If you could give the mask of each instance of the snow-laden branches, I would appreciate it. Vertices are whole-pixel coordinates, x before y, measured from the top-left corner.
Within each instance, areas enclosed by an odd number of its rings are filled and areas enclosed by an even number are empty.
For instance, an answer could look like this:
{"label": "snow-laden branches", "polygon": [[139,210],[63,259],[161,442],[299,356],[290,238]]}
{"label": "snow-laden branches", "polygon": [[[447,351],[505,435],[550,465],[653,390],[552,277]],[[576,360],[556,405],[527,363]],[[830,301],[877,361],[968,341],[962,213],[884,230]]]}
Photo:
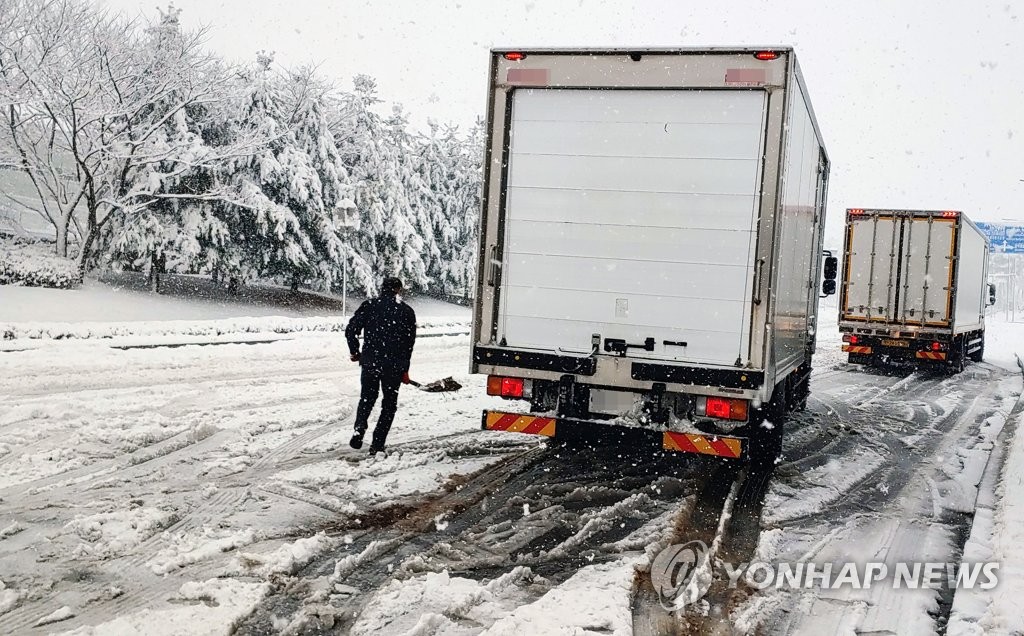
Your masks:
{"label": "snow-laden branches", "polygon": [[480,130],[461,137],[454,128],[433,127],[429,136],[410,134],[407,116],[398,106],[389,118],[381,117],[374,81],[357,75],[352,94],[339,91],[320,79],[314,66],[285,70],[275,67],[272,54],[260,53],[252,66],[231,68],[203,48],[204,31],[184,31],[173,6],[149,24],[132,21],[82,0],[8,0],[0,4],[0,170],[16,171],[37,200],[36,211],[54,227],[58,255],[68,256],[69,238],[76,239],[80,271],[97,261],[118,267],[209,273],[238,281],[263,277],[330,289],[346,278],[370,292],[383,275],[401,275],[411,287],[461,293],[468,289],[476,225]]}

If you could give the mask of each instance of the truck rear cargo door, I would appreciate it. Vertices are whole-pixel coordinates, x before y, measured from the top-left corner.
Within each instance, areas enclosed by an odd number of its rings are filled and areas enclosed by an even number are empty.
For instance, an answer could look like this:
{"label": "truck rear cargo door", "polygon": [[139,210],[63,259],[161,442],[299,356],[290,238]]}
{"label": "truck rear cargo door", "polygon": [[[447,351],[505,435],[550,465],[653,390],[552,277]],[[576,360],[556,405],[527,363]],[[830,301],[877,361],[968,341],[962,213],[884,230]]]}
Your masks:
{"label": "truck rear cargo door", "polygon": [[944,326],[949,324],[951,307],[950,292],[952,285],[953,259],[955,244],[955,219],[934,216],[924,217],[909,217],[904,220],[903,237],[904,247],[900,309],[901,321],[908,324],[920,324],[926,326]]}
{"label": "truck rear cargo door", "polygon": [[867,321],[891,321],[895,318],[898,268],[899,236],[899,220],[891,215],[873,215],[851,216],[847,230],[850,248],[844,274],[846,285],[846,304],[843,311],[843,319]]}
{"label": "truck rear cargo door", "polygon": [[594,335],[600,335],[601,353],[610,338],[649,348],[628,348],[628,357],[729,365],[748,358],[756,223],[761,184],[766,99],[764,91],[519,89],[513,93],[506,188],[503,267],[498,322],[499,337],[510,347],[590,353]]}

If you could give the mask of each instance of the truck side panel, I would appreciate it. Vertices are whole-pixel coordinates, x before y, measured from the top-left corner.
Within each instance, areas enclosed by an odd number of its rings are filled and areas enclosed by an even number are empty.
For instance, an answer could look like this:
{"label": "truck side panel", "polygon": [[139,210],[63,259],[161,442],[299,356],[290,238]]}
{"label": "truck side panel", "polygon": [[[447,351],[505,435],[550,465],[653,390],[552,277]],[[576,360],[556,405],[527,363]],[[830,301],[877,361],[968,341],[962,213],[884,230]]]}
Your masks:
{"label": "truck side panel", "polygon": [[954,333],[960,333],[983,328],[987,293],[987,278],[988,246],[984,237],[974,226],[967,222],[961,222],[960,246],[957,263],[957,280],[955,302]]}
{"label": "truck side panel", "polygon": [[783,183],[779,206],[779,230],[776,278],[772,286],[773,294],[774,358],[779,376],[785,375],[790,369],[803,363],[807,349],[808,327],[813,317],[809,316],[808,297],[809,286],[816,290],[818,278],[819,206],[824,185],[825,169],[820,142],[815,131],[802,89],[798,82],[793,82],[788,115],[788,142],[783,167]]}
{"label": "truck side panel", "polygon": [[513,91],[502,280],[497,338],[513,348],[551,350],[590,354],[594,334],[639,345],[652,338],[652,350],[629,348],[627,357],[728,365],[748,356],[750,333],[752,267],[757,204],[760,194],[766,99],[764,91],[528,89]]}

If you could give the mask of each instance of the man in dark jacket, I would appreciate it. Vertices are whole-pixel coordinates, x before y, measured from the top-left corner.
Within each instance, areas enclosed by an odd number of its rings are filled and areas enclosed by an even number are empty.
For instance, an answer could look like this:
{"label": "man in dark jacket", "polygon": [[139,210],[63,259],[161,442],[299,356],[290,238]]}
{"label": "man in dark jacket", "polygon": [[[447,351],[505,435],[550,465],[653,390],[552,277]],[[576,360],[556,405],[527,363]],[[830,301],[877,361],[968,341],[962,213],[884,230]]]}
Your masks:
{"label": "man in dark jacket", "polygon": [[[416,334],[416,319],[414,310],[402,301],[402,283],[398,278],[384,278],[380,297],[363,301],[348,324],[345,332],[352,360],[361,364],[361,393],[355,421],[355,432],[349,444],[356,449],[361,448],[369,417],[380,391],[383,391],[381,410],[369,450],[371,454],[383,451],[388,433],[395,416],[400,383],[409,383],[408,372]],[[363,344],[361,352],[358,337],[363,333]]]}

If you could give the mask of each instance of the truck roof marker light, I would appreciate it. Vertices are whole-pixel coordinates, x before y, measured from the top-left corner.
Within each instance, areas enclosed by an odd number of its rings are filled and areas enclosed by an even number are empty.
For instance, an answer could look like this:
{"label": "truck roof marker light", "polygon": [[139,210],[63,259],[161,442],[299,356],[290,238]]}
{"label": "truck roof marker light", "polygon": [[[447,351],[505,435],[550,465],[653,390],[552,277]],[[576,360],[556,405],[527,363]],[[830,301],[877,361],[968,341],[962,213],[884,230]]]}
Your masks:
{"label": "truck roof marker light", "polygon": [[955,211],[943,211],[941,214],[942,217],[947,218],[955,218],[959,216],[959,212]]}
{"label": "truck roof marker light", "polygon": [[865,213],[864,209],[854,208],[856,209],[849,209],[848,212],[852,215],[858,215],[863,214]]}
{"label": "truck roof marker light", "polygon": [[774,60],[779,58],[779,53],[774,51],[759,51],[754,53],[754,57],[759,60],[766,61]]}
{"label": "truck roof marker light", "polygon": [[502,55],[506,60],[513,61],[520,61],[526,59],[526,54],[519,52],[507,52]]}

